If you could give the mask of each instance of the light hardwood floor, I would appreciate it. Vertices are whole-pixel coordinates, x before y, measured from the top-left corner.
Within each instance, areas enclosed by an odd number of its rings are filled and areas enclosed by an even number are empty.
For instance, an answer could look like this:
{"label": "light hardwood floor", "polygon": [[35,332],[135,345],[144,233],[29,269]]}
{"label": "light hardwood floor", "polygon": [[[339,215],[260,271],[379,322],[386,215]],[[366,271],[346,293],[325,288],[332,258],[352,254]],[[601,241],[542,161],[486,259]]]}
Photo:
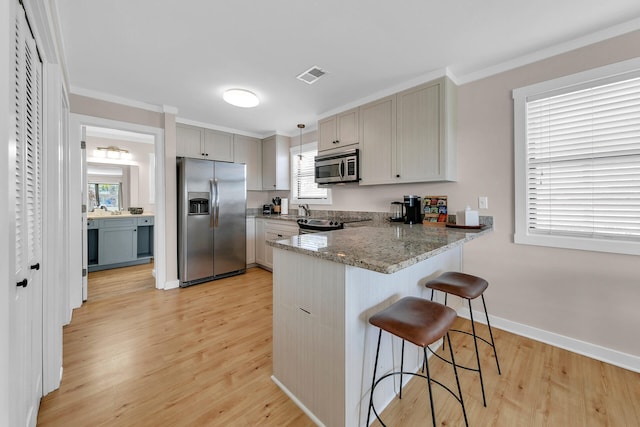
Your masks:
{"label": "light hardwood floor", "polygon": [[[61,388],[42,399],[38,420],[38,426],[312,426],[313,422],[271,381],[272,309],[271,273],[255,268],[243,275],[182,289],[163,291],[155,290],[149,264],[122,269],[90,273],[89,302],[74,312],[72,323],[64,329],[64,374]],[[495,330],[503,375],[498,376],[489,349],[484,348],[483,361],[488,408],[483,408],[477,375],[466,371],[460,373],[470,426],[640,426],[640,375],[503,331]],[[430,425],[424,382],[415,380],[403,390],[403,400],[394,402],[383,414],[386,424],[399,426]],[[460,406],[451,397],[436,389],[436,409],[439,425],[462,426]],[[458,362],[473,363],[472,342],[457,333],[453,340]],[[432,374],[448,384],[453,384],[450,366],[431,358]],[[465,328],[467,323],[459,319],[459,326]]]}

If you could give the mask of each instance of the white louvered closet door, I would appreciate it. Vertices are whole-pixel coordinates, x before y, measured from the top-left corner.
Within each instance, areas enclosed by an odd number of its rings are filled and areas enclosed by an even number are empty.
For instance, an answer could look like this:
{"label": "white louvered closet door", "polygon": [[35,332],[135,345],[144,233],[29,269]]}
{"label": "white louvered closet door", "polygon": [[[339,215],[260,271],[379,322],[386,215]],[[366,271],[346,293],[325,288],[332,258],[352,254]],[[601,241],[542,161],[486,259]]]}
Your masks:
{"label": "white louvered closet door", "polygon": [[17,7],[15,31],[15,112],[16,116],[15,139],[16,148],[15,177],[15,252],[16,290],[13,313],[14,351],[11,364],[15,391],[16,425],[35,425],[37,410],[42,392],[42,244],[42,171],[42,63],[39,57],[35,41],[29,29],[23,7]]}

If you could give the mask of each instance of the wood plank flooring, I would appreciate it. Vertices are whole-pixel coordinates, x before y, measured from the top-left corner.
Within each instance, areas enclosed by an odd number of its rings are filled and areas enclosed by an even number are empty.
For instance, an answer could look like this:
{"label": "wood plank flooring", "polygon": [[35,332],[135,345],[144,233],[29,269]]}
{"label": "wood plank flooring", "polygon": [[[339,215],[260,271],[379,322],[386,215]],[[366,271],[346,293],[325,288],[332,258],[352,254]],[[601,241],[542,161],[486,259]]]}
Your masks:
{"label": "wood plank flooring", "polygon": [[[271,381],[272,311],[271,273],[254,267],[243,275],[182,289],[163,291],[155,289],[150,264],[89,274],[89,302],[74,312],[72,323],[64,328],[64,374],[61,388],[41,399],[38,426],[311,426],[310,419]],[[640,375],[544,344],[494,329],[503,373],[498,377],[489,349],[484,345],[483,364],[488,407],[483,407],[477,374],[466,371],[460,373],[470,426],[640,426]],[[403,399],[394,401],[383,414],[386,424],[398,426],[431,425],[425,383],[416,378],[403,391]],[[462,426],[462,415],[458,403],[443,391],[435,389],[437,424],[444,426]],[[461,334],[455,334],[453,342],[457,360],[462,363],[473,364],[472,342]],[[432,374],[450,385],[454,384],[450,366],[431,358]],[[467,323],[459,319],[459,326],[466,329]]]}

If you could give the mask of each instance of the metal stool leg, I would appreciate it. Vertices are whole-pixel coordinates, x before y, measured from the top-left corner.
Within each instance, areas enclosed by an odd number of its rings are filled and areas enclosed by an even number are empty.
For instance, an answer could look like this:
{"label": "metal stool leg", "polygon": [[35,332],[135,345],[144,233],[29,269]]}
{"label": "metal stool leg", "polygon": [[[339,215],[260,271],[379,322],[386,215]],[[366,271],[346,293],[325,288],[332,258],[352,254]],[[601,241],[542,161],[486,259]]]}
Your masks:
{"label": "metal stool leg", "polygon": [[[432,417],[432,421],[433,427],[436,427],[435,409],[434,406],[432,389],[431,380],[428,363],[428,361],[425,365],[426,377],[428,386],[428,390]],[[426,361],[427,357],[426,348],[423,348],[423,353]]]}
{"label": "metal stool leg", "polygon": [[[451,358],[457,385],[460,401],[462,407],[465,424],[466,427],[468,427],[468,423],[465,406],[464,404],[463,397],[459,380],[452,347],[450,337],[448,340]],[[449,333],[447,332],[446,336],[448,337]]]}
{"label": "metal stool leg", "polygon": [[497,368],[499,375],[501,375],[501,371],[499,363],[497,354],[497,350],[495,344],[489,319],[484,297],[484,294],[481,295],[486,318],[490,336],[491,340],[491,346],[493,347]]}
{"label": "metal stool leg", "polygon": [[399,398],[400,399],[402,399],[403,375],[402,373],[403,371],[404,349],[405,345],[405,341],[403,338],[402,343],[401,357],[400,378]]}
{"label": "metal stool leg", "polygon": [[377,368],[379,352],[380,348],[380,343],[381,339],[382,329],[380,329],[379,332],[377,347],[375,360],[374,365],[374,370],[373,374],[371,390],[370,395],[370,399],[368,411],[367,420],[366,426],[369,426],[370,416],[371,411],[373,404],[373,394],[375,382]]}
{"label": "metal stool leg", "polygon": [[482,373],[479,353],[477,343],[477,337],[475,327],[475,323],[473,317],[473,312],[471,304],[471,300],[468,300],[472,330],[473,336],[476,355],[478,370],[479,374],[484,406],[486,407],[486,400],[483,381],[483,377]]}

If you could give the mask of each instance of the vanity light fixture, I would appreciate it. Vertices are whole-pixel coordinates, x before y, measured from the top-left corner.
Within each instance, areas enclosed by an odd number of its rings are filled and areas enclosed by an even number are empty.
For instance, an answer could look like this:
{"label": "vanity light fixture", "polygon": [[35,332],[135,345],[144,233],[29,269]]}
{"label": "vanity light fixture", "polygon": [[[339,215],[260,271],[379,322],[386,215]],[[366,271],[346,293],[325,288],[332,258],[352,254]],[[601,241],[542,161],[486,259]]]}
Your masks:
{"label": "vanity light fixture", "polygon": [[93,152],[94,157],[98,158],[117,159],[130,160],[132,157],[131,153],[127,150],[118,148],[117,146],[110,146],[106,147],[97,147]]}
{"label": "vanity light fixture", "polygon": [[241,89],[230,89],[225,91],[223,95],[223,99],[228,103],[232,105],[244,108],[249,108],[257,106],[259,104],[259,100],[256,94],[247,90]]}

